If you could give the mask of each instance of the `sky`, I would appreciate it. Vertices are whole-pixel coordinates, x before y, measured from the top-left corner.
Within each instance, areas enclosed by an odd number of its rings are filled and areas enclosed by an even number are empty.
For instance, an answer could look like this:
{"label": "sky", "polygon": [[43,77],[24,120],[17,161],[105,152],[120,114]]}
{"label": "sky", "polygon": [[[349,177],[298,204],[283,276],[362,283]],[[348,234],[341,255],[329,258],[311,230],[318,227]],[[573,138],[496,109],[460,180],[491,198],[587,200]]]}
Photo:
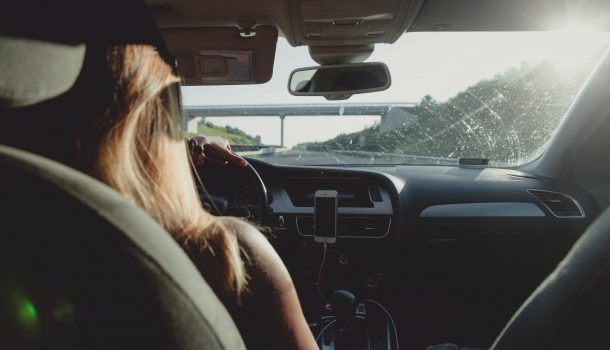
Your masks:
{"label": "sky", "polygon": [[[395,44],[378,44],[367,62],[383,62],[387,64],[392,78],[392,86],[386,91],[351,96],[345,103],[387,102],[416,103],[425,95],[430,95],[438,101],[445,101],[470,86],[515,67],[526,61],[552,60],[568,67],[586,59],[593,49],[608,44],[610,34],[598,32],[571,32],[518,32],[502,33],[498,32],[456,33],[445,32],[427,33],[405,33]],[[257,85],[182,87],[183,103],[188,106],[259,104],[279,104],[330,103],[322,97],[292,96],[287,89],[287,81],[292,69],[317,65],[309,56],[307,47],[291,47],[284,38],[279,37],[272,79],[268,83]],[[358,131],[379,121],[379,116],[343,117],[287,117],[285,121],[285,146],[290,147],[303,142],[324,141],[339,134]],[[220,126],[229,125],[239,128],[251,135],[260,135],[263,143],[280,145],[280,120],[274,117],[240,117],[236,118],[207,118],[208,121]]]}

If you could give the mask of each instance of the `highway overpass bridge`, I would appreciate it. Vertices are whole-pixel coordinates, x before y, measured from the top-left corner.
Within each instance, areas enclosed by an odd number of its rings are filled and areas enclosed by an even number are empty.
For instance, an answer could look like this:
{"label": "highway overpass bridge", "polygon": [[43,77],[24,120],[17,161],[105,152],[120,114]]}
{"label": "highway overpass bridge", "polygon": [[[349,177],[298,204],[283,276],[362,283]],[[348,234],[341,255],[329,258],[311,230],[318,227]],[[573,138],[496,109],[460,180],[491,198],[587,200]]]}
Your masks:
{"label": "highway overpass bridge", "polygon": [[417,103],[353,103],[329,104],[263,104],[257,105],[187,106],[183,107],[184,126],[186,130],[193,131],[193,126],[196,126],[204,117],[276,117],[280,118],[281,147],[284,147],[284,121],[286,117],[299,116],[381,116],[382,125],[386,118],[393,116],[400,118],[411,115],[407,112],[407,108],[414,107]]}

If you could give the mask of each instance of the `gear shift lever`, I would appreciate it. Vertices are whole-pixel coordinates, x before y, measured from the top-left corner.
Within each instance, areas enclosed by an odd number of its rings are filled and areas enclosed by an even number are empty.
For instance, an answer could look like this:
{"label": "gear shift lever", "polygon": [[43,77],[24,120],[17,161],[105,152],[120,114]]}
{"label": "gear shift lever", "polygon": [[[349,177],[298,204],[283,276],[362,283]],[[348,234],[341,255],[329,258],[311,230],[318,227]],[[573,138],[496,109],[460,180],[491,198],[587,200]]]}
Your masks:
{"label": "gear shift lever", "polygon": [[[323,336],[323,340],[320,346],[324,349],[350,350],[393,349],[391,334],[387,318],[383,317],[368,317],[376,315],[367,313],[367,317],[356,317],[356,310],[357,306],[356,297],[350,292],[346,290],[335,290],[332,296],[331,302],[335,316],[335,320],[332,324],[333,327],[327,330],[331,324],[327,324],[318,337]],[[383,310],[387,312],[382,306],[378,304]],[[394,335],[397,334],[394,327]]]}
{"label": "gear shift lever", "polygon": [[335,312],[337,326],[342,330],[346,330],[351,328],[355,318],[356,298],[352,293],[346,290],[338,290],[333,293],[332,300],[332,307]]}

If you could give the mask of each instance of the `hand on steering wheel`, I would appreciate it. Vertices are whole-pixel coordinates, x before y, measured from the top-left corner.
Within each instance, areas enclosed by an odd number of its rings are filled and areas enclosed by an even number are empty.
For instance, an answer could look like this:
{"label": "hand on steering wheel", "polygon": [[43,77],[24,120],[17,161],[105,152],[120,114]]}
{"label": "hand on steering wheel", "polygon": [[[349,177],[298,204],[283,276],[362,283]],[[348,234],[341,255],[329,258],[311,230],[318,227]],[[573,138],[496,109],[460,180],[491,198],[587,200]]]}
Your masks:
{"label": "hand on steering wheel", "polygon": [[198,135],[191,138],[187,141],[191,157],[195,166],[198,168],[207,163],[225,165],[230,162],[240,167],[245,167],[249,164],[245,159],[231,152],[231,148],[229,142],[224,138],[216,136],[204,136]]}
{"label": "hand on steering wheel", "polygon": [[198,135],[187,140],[188,148],[194,165],[197,169],[197,172],[201,171],[204,164],[217,164],[226,165],[230,163],[240,168],[242,168],[248,173],[252,183],[258,195],[257,216],[255,221],[259,224],[264,224],[266,220],[268,209],[268,197],[266,187],[260,176],[256,170],[248,161],[232,152],[228,141],[221,137],[209,137]]}

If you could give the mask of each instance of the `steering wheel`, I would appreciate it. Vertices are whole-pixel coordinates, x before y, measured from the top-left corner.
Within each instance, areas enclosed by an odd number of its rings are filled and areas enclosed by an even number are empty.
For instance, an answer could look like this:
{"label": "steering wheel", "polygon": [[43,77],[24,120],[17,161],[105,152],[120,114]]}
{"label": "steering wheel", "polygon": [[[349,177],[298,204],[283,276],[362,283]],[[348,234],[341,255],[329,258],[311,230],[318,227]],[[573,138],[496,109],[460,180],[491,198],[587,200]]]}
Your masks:
{"label": "steering wheel", "polygon": [[[205,165],[197,171],[198,175],[197,186],[202,201],[213,214],[222,216],[227,215],[231,215],[245,217],[257,224],[262,225],[266,224],[267,220],[269,202],[267,189],[261,177],[251,163],[248,163],[246,167],[241,167],[229,164],[223,166],[215,165]],[[214,189],[218,186],[227,187],[227,180],[236,177],[242,181],[249,180],[249,185],[253,188],[256,193],[256,207],[253,211],[245,206],[231,206],[228,201],[221,197],[214,194]],[[241,215],[245,210],[238,209],[247,209],[248,215]],[[232,172],[240,172],[237,175]]]}
{"label": "steering wheel", "polygon": [[269,206],[269,199],[267,189],[262,179],[259,174],[249,161],[245,168],[257,193],[258,201],[258,208],[259,215],[256,221],[257,224],[263,225],[267,223],[268,210]]}

